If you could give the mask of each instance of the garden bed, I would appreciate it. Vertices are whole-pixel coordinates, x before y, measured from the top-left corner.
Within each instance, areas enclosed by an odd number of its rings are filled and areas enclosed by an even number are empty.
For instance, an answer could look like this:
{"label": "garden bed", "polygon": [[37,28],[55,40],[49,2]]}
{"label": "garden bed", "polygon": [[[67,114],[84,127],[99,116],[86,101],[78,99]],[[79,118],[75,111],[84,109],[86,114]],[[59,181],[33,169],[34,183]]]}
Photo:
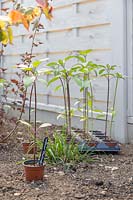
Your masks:
{"label": "garden bed", "polygon": [[[14,135],[8,142],[7,144],[0,144],[0,199],[5,200],[18,200],[16,199],[23,200],[39,200],[43,199],[52,200],[70,200],[81,199],[86,200],[90,199],[97,200],[109,200],[131,200],[133,196],[133,145],[121,145],[121,152],[118,154],[98,154],[94,155],[96,159],[96,161],[92,163],[87,163],[83,162],[73,167],[68,170],[64,170],[62,166],[53,166],[47,165],[45,171],[44,182],[26,183],[24,179],[23,172],[23,168],[22,164],[18,165],[16,163],[21,160],[23,156],[20,138],[20,129],[18,135]],[[21,129],[22,132],[22,126]]]}

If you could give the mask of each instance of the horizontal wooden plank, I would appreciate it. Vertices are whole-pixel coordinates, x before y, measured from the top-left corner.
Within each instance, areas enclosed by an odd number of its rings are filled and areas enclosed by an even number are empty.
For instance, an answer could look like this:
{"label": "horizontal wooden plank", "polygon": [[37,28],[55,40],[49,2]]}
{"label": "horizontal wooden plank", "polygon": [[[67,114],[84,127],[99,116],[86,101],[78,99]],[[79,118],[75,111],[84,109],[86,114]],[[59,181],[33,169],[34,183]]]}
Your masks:
{"label": "horizontal wooden plank", "polygon": [[[75,37],[73,33],[70,30],[70,32],[50,33],[48,35],[48,39],[44,38],[43,37],[42,35],[38,35],[36,38],[37,43],[38,42],[42,42],[45,43],[39,46],[34,48],[34,53],[40,53],[46,51],[52,52],[57,51],[67,51],[68,49],[72,51],[73,51],[73,47],[75,49],[83,50],[81,49],[86,49],[90,48],[91,49],[95,49],[97,48],[102,49],[102,48],[106,49],[111,47],[111,31],[110,27],[106,27],[102,28],[92,29],[79,30],[78,35],[80,36],[76,37]],[[32,40],[27,37],[24,38],[22,43],[22,39],[17,37],[14,41],[14,44],[18,44],[12,46],[12,53],[18,52],[21,54],[25,53],[26,52],[30,52]],[[5,51],[5,54],[9,54],[10,50],[8,47]],[[64,43],[65,40],[67,40],[67,43]]]}
{"label": "horizontal wooden plank", "polygon": [[[55,28],[57,29],[52,29],[50,28],[46,30],[42,31],[36,34],[39,35],[43,35],[48,34],[52,32],[52,33],[57,32],[69,32],[73,30],[74,29],[79,29],[77,30],[84,29],[82,30],[87,29],[92,29],[101,28],[103,27],[104,29],[104,26],[109,26],[111,25],[110,21],[109,23],[105,23],[101,24],[102,23],[98,24],[95,24],[83,26],[79,25],[69,27],[61,29]],[[21,37],[28,37],[32,34],[28,32],[24,33],[26,34],[14,34],[14,38]]]}
{"label": "horizontal wooden plank", "polygon": [[[77,52],[81,49],[72,49],[74,50],[59,51],[49,51],[51,52],[48,51],[36,53],[34,54],[33,52],[33,55],[37,56],[35,55],[39,56],[47,54],[50,55],[58,55],[58,56],[62,55],[66,55],[71,54],[75,52]],[[110,48],[99,48],[95,49],[92,49],[93,52],[110,52],[113,50]],[[3,56],[6,58],[7,57],[15,57],[23,55],[22,53],[9,53],[7,54],[6,52]]]}

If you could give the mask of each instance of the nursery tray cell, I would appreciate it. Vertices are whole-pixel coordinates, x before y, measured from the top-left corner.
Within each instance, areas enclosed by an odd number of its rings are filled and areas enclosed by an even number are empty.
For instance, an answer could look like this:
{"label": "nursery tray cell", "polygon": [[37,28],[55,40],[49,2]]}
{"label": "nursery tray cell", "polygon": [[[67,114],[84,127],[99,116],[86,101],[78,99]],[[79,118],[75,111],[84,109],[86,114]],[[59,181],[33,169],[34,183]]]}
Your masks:
{"label": "nursery tray cell", "polygon": [[84,143],[79,144],[79,151],[81,152],[85,152],[89,151],[94,152],[111,152],[109,153],[113,152],[118,153],[120,151],[120,147],[119,144],[117,144],[113,147],[110,147],[108,146],[103,142],[98,143],[97,145],[93,147],[88,145],[86,142],[82,142]]}

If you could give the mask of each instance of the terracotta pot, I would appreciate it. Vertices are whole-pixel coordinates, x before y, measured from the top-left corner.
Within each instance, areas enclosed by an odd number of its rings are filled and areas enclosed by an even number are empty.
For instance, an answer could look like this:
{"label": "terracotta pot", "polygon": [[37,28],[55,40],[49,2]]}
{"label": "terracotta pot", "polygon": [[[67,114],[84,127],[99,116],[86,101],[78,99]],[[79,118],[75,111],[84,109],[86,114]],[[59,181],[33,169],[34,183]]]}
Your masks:
{"label": "terracotta pot", "polygon": [[34,162],[34,160],[28,160],[24,162],[25,177],[26,181],[33,182],[31,181],[36,181],[43,180],[44,172],[45,164],[40,166],[36,163],[38,163],[38,160],[35,161],[35,165]]}
{"label": "terracotta pot", "polygon": [[109,147],[115,147],[118,143],[116,141],[112,140],[104,140],[104,143]]}
{"label": "terracotta pot", "polygon": [[23,150],[24,154],[33,154],[37,152],[37,148],[34,148],[34,145],[32,143],[24,142],[26,143],[22,143],[23,147]]}
{"label": "terracotta pot", "polygon": [[90,141],[88,144],[88,146],[93,147],[97,146],[98,142],[96,141]]}

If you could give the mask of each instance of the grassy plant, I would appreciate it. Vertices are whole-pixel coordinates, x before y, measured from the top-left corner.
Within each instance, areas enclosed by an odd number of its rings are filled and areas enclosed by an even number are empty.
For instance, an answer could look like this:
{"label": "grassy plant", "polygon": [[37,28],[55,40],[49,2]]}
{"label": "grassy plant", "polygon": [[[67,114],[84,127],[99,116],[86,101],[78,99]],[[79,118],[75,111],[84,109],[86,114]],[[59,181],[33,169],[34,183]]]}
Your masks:
{"label": "grassy plant", "polygon": [[[63,165],[70,164],[72,165],[80,162],[85,161],[91,162],[93,160],[88,152],[84,154],[81,154],[79,151],[78,145],[79,144],[75,143],[75,137],[72,137],[68,142],[67,137],[67,135],[62,132],[63,133],[57,133],[57,132],[53,135],[53,139],[49,139],[49,141],[46,152],[47,160],[48,163],[53,164],[59,164]],[[38,143],[41,149],[42,144],[39,140]]]}

